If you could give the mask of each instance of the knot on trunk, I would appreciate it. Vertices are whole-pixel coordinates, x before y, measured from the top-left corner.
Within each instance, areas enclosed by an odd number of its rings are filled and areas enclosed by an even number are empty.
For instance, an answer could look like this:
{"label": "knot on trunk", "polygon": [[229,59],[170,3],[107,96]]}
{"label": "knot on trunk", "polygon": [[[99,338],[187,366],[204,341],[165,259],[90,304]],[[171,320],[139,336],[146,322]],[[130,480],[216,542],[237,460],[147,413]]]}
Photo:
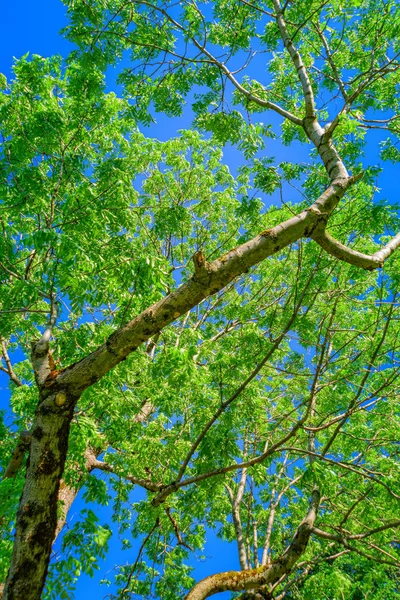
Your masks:
{"label": "knot on trunk", "polygon": [[194,265],[195,273],[194,279],[199,282],[207,285],[209,281],[210,275],[210,264],[206,260],[204,253],[200,250],[193,255],[193,261]]}

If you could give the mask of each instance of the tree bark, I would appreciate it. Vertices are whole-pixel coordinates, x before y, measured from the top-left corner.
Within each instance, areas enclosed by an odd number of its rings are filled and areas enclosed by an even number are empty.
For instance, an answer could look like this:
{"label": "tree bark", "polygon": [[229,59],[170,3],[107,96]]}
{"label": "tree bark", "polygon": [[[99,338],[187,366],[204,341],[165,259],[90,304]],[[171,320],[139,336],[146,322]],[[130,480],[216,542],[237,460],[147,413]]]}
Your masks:
{"label": "tree bark", "polygon": [[15,537],[12,560],[3,595],[3,600],[36,600],[40,598],[47,573],[50,554],[57,525],[57,503],[61,479],[67,454],[69,430],[76,399],[66,397],[62,407],[56,404],[57,393],[46,393],[42,391],[36,411],[26,475],[26,480],[17,515]]}
{"label": "tree bark", "polygon": [[211,575],[197,584],[189,593],[186,597],[186,600],[204,600],[211,596],[224,591],[234,591],[251,590],[251,593],[256,593],[259,588],[263,588],[267,584],[276,582],[284,575],[288,574],[307,547],[317,515],[320,502],[320,493],[316,488],[312,494],[309,511],[298,528],[291,543],[283,555],[277,560],[268,566],[265,566],[245,571],[232,571]]}
{"label": "tree bark", "polygon": [[80,396],[85,389],[96,382],[123,360],[141,344],[160,332],[163,328],[196,306],[207,297],[220,291],[234,279],[262,261],[303,237],[310,237],[318,223],[325,222],[347,190],[361,176],[351,177],[347,176],[333,181],[312,206],[271,229],[263,231],[253,239],[232,250],[209,264],[201,251],[194,256],[195,273],[192,278],[164,298],[147,309],[110,336],[106,342],[79,362],[72,365],[59,374],[55,383],[62,389],[75,396]]}

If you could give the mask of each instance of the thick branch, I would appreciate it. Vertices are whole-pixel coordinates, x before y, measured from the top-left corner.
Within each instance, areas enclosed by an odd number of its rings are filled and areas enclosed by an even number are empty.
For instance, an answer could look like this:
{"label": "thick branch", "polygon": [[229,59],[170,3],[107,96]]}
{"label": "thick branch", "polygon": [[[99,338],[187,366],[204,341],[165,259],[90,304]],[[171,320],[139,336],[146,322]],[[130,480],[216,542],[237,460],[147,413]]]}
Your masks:
{"label": "thick branch", "polygon": [[242,570],[248,569],[248,565],[247,561],[246,552],[243,535],[243,531],[240,513],[240,508],[245,488],[247,477],[247,469],[243,469],[242,472],[240,481],[237,492],[235,496],[229,486],[226,486],[232,505],[232,515],[236,536],[236,540],[238,548],[239,560],[240,566]]}
{"label": "thick branch", "polygon": [[336,240],[326,231],[324,226],[318,226],[311,236],[325,251],[338,259],[366,270],[373,270],[382,267],[385,261],[400,245],[400,233],[398,234],[380,250],[371,255],[364,254],[348,247]]}
{"label": "thick branch", "polygon": [[[77,488],[70,487],[61,479],[68,448],[69,429],[77,397],[69,397],[64,391],[51,391],[42,387],[31,435],[30,453],[25,484],[17,516],[15,540],[10,568],[3,593],[3,600],[37,600],[41,594],[47,572],[52,543],[65,523],[67,513],[87,475],[97,466],[97,457],[101,450],[96,452],[88,448],[85,454],[86,463]],[[151,413],[151,403],[146,401],[136,419],[141,422]],[[62,503],[62,515],[57,516],[57,507],[59,499]]]}
{"label": "thick branch", "polygon": [[156,334],[169,324],[190,310],[207,297],[220,291],[234,279],[268,257],[276,253],[302,237],[309,236],[320,221],[325,221],[350,186],[358,179],[347,177],[342,179],[335,180],[310,208],[274,227],[261,233],[252,239],[210,263],[205,260],[204,256],[200,251],[195,258],[195,275],[176,290],[143,312],[110,336],[107,342],[79,362],[62,371],[57,378],[57,385],[68,390],[75,395],[79,395],[122,361],[141,344]]}
{"label": "thick branch", "polygon": [[36,600],[40,597],[47,572],[51,549],[57,525],[57,503],[61,479],[67,454],[69,430],[75,403],[75,398],[67,398],[66,394],[54,393],[41,393],[36,411],[34,423],[31,434],[30,453],[26,471],[26,479],[17,515],[12,559],[3,594],[3,600]]}
{"label": "thick branch", "polygon": [[230,591],[255,590],[268,583],[275,582],[283,576],[289,573],[300,557],[306,550],[313,528],[320,502],[320,494],[318,490],[314,490],[312,496],[309,511],[297,530],[291,543],[283,555],[277,560],[268,566],[241,572],[233,571],[216,574],[206,578],[195,586],[187,595],[186,600],[203,600],[217,593],[229,590]]}

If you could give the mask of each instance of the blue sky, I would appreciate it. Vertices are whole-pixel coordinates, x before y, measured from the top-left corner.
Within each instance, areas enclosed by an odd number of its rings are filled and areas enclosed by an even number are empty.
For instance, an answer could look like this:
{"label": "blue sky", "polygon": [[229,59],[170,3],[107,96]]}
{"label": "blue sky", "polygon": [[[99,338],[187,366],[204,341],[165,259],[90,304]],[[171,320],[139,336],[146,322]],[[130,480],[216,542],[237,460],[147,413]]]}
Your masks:
{"label": "blue sky", "polygon": [[[39,0],[35,3],[30,0],[15,0],[11,2],[5,2],[1,8],[2,34],[0,38],[0,72],[12,79],[11,68],[14,58],[19,58],[28,52],[46,57],[56,54],[67,56],[73,46],[58,33],[67,22],[65,6],[57,0]],[[116,533],[110,540],[110,550],[107,560],[100,562],[100,571],[95,572],[93,579],[83,574],[79,579],[75,596],[76,600],[99,599],[104,597],[113,590],[99,584],[102,578],[113,579],[113,570],[114,564],[134,563],[140,545],[136,541],[131,550],[121,552],[121,543]],[[191,563],[195,569],[194,577],[198,580],[214,572],[239,568],[235,546],[221,543],[213,532],[209,532],[206,547],[204,552],[205,560],[193,559]],[[156,136],[160,139],[167,139],[176,133],[177,129],[188,127],[190,123],[187,117],[183,121],[179,119],[170,120],[160,115],[158,119],[158,125],[148,133]],[[0,371],[0,408],[9,407],[8,377]],[[92,506],[100,518],[100,523],[110,522],[111,509],[106,507]],[[79,511],[87,505],[79,497],[72,508],[69,516],[72,525],[76,521]],[[16,353],[11,357],[18,361],[22,358],[21,353]],[[220,594],[219,598],[229,598],[230,594]],[[132,494],[132,501],[136,500],[139,492]],[[60,545],[58,541],[55,547],[56,552]]]}

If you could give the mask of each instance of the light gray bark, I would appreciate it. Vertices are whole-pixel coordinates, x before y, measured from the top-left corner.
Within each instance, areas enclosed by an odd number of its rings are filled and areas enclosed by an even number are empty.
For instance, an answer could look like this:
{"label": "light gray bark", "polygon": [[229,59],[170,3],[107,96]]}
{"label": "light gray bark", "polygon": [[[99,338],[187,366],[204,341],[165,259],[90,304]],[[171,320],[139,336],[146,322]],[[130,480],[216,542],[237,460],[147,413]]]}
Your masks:
{"label": "light gray bark", "polygon": [[308,513],[299,526],[290,545],[281,557],[269,565],[245,571],[230,571],[213,575],[199,582],[189,593],[186,597],[186,600],[203,600],[220,592],[227,591],[238,591],[251,590],[252,594],[267,584],[277,582],[283,575],[288,574],[300,557],[306,550],[313,528],[314,523],[317,516],[320,500],[320,493],[316,488],[313,492]]}

